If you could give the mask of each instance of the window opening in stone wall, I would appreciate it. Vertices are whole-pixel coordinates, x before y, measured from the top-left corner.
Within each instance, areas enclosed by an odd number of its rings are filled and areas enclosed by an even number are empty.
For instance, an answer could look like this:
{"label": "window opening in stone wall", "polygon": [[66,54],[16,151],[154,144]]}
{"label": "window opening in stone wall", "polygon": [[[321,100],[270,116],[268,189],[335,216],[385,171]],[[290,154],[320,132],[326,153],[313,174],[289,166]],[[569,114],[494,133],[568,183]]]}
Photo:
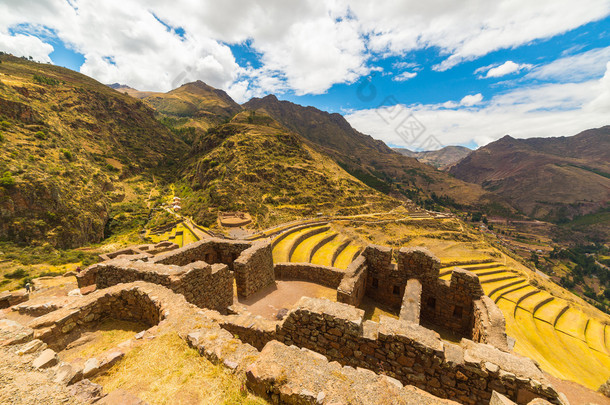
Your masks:
{"label": "window opening in stone wall", "polygon": [[457,304],[454,308],[453,313],[453,317],[461,319],[462,317],[463,308],[461,306],[457,306]]}

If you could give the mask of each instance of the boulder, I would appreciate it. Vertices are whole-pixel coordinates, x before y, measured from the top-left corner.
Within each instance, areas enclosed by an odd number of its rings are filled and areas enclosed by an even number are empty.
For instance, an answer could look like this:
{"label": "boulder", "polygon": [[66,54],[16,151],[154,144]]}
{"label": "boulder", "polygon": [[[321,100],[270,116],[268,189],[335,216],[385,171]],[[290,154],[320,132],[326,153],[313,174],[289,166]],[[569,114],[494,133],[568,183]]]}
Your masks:
{"label": "boulder", "polygon": [[78,400],[84,403],[89,404],[97,401],[104,396],[102,392],[103,388],[100,385],[93,383],[90,380],[86,379],[78,382],[70,386],[69,392],[73,396]]}
{"label": "boulder", "polygon": [[83,370],[83,378],[87,378],[91,377],[99,372],[100,364],[99,360],[96,358],[90,358],[85,362]]}
{"label": "boulder", "polygon": [[54,382],[59,384],[68,385],[75,383],[81,380],[83,374],[81,369],[75,367],[68,363],[62,363],[56,368]]}
{"label": "boulder", "polygon": [[147,405],[145,402],[136,396],[122,389],[117,390],[113,391],[106,396],[99,400],[96,404],[107,405],[113,405],[117,404],[126,405]]}
{"label": "boulder", "polygon": [[32,366],[37,369],[41,369],[51,367],[58,363],[58,359],[57,355],[55,351],[51,349],[46,349],[33,361]]}
{"label": "boulder", "polygon": [[47,344],[38,339],[35,339],[31,341],[24,345],[24,347],[17,351],[17,354],[20,355],[34,353],[47,348]]}

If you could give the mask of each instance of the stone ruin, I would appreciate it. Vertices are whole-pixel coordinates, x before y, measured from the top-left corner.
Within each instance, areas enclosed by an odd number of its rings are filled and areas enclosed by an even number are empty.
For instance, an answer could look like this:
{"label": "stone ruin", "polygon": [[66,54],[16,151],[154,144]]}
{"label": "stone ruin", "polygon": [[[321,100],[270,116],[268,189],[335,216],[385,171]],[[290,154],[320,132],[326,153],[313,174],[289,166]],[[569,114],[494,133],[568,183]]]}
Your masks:
{"label": "stone ruin", "polygon": [[211,308],[224,314],[233,303],[233,280],[235,280],[238,295],[247,297],[274,282],[274,274],[271,247],[270,242],[254,242],[217,239],[213,238],[201,241],[155,256],[145,253],[138,253],[131,256],[123,255],[91,266],[77,275],[79,288],[96,285],[98,289],[105,288],[121,283],[127,283],[140,280],[162,285],[185,297],[189,302],[202,308]]}
{"label": "stone ruin", "polygon": [[[96,285],[97,290],[72,304],[35,319],[26,335],[59,350],[72,340],[79,329],[108,317],[139,321],[153,328],[171,327],[204,356],[231,369],[245,374],[249,388],[276,403],[302,404],[361,403],[436,403],[489,404],[492,398],[503,398],[504,403],[566,403],[550,384],[536,362],[509,352],[502,313],[483,292],[477,276],[465,270],[455,268],[449,281],[439,279],[440,261],[424,249],[401,249],[396,252],[396,263],[392,263],[393,251],[386,247],[369,245],[346,270],[306,263],[273,263],[270,241],[208,239],[158,255],[138,252],[131,256],[121,255],[91,266],[76,276],[80,287]],[[240,296],[247,297],[273,284],[276,279],[308,280],[337,289],[337,303],[324,299],[304,297],[279,321],[266,320],[244,312],[233,306],[233,284]],[[364,319],[364,311],[357,308],[365,295],[399,312],[399,319],[383,316],[376,322]],[[438,333],[424,325],[442,326],[462,337],[458,344],[441,339]],[[73,382],[82,377],[82,371],[72,369],[69,380]]]}

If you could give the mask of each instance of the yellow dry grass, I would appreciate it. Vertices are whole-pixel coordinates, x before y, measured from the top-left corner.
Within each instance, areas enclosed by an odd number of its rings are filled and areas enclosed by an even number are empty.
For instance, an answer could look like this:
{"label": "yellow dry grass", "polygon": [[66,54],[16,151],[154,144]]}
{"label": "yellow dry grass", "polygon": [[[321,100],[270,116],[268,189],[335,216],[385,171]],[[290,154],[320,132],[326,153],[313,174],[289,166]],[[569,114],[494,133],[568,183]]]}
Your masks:
{"label": "yellow dry grass", "polygon": [[266,404],[267,402],[242,389],[244,382],[221,365],[214,365],[191,348],[174,332],[168,332],[132,350],[105,375],[95,379],[96,383],[101,384],[107,393],[117,389],[123,389],[133,393],[149,404],[172,404],[180,405],[203,404]]}
{"label": "yellow dry grass", "polygon": [[76,359],[81,359],[85,360],[89,358],[94,357],[114,348],[119,344],[126,341],[131,338],[138,332],[144,329],[144,325],[138,323],[120,320],[106,319],[94,330],[82,334],[88,336],[82,345],[76,345],[75,347],[66,349],[61,354],[62,361],[72,361]]}

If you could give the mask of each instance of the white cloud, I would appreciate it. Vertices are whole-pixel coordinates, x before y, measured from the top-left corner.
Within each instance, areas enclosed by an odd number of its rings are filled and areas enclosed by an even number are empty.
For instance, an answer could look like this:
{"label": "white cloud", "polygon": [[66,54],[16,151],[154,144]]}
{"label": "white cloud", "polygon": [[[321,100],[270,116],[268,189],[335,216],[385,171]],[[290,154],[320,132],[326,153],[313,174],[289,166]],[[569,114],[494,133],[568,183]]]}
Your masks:
{"label": "white cloud", "polygon": [[530,64],[518,64],[512,61],[507,61],[500,65],[489,68],[490,69],[483,68],[483,70],[480,68],[475,71],[475,73],[487,70],[487,72],[484,78],[493,78],[500,77],[511,74],[519,72],[525,69],[529,69],[533,66]]}
{"label": "white cloud", "polygon": [[561,58],[556,60],[551,63],[536,68],[527,74],[526,78],[531,79],[562,81],[569,81],[576,82],[590,79],[592,77],[598,77],[603,75],[605,71],[605,63],[610,60],[610,47],[598,48],[578,54]]}
{"label": "white cloud", "polygon": [[373,2],[362,0],[350,2],[350,9],[362,24],[364,31],[371,34],[370,47],[377,51],[401,56],[405,51],[430,47],[438,47],[443,52],[449,55],[443,62],[436,66],[436,70],[446,70],[466,60],[472,60],[495,50],[516,47],[538,39],[548,38],[575,28],[588,22],[597,20],[610,14],[610,3],[606,0],[583,0],[576,5],[572,0],[543,0],[534,2],[527,0],[470,0],[466,3],[439,1],[434,2],[381,0]]}
{"label": "white cloud", "polygon": [[408,80],[417,76],[417,74],[416,72],[412,72],[406,71],[396,75],[391,79],[394,81],[398,81],[400,82]]}
{"label": "white cloud", "polygon": [[20,56],[31,57],[35,60],[41,62],[51,62],[49,55],[54,49],[52,45],[45,43],[36,37],[28,35],[18,34],[13,36],[0,32],[0,50],[10,53],[16,56]]}
{"label": "white cloud", "polygon": [[[3,0],[0,4],[0,46],[16,54],[28,53],[44,62],[52,50],[41,41],[26,35],[9,36],[9,28],[25,23],[51,29],[63,41],[87,57],[81,71],[105,82],[122,82],[141,89],[168,90],[173,87],[176,80],[201,79],[212,85],[244,95],[281,89],[292,89],[298,94],[323,93],[336,83],[350,83],[370,72],[369,61],[372,55],[404,55],[413,50],[435,47],[448,57],[435,69],[445,70],[463,61],[474,59],[497,49],[514,47],[565,32],[588,22],[602,18],[610,13],[610,3],[606,0],[580,0],[577,6],[570,0],[544,0],[533,2],[526,0],[469,0],[467,5],[460,2],[435,2],[380,0],[376,2],[365,0],[307,0],[297,1],[275,0],[231,0],[222,2],[209,0],[135,0],[127,2],[119,0],[74,0],[68,1],[42,0],[27,2],[20,0]],[[247,41],[260,56],[263,65],[260,69],[238,66],[228,44],[238,44]],[[155,16],[166,24],[185,31],[184,39],[167,29]],[[407,63],[394,69],[417,72],[419,67]]]}
{"label": "white cloud", "polygon": [[483,99],[482,93],[478,93],[473,95],[468,95],[462,98],[460,102],[460,105],[469,107],[480,103]]}
{"label": "white cloud", "polygon": [[405,106],[398,106],[404,109],[402,117],[412,114],[426,127],[426,131],[419,139],[412,141],[397,135],[401,122],[399,118],[389,123],[374,109],[357,111],[345,117],[355,128],[393,145],[416,148],[423,144],[429,135],[433,135],[444,145],[476,143],[480,147],[507,134],[519,138],[574,135],[586,129],[608,125],[608,112],[610,108],[610,63],[604,64],[606,72],[602,79],[574,83],[552,83],[514,90],[495,96],[485,104],[461,108],[454,102]]}
{"label": "white cloud", "polygon": [[400,62],[396,62],[392,64],[392,68],[399,70],[406,69],[421,70],[421,68],[419,64],[412,62],[406,62],[402,61]]}

